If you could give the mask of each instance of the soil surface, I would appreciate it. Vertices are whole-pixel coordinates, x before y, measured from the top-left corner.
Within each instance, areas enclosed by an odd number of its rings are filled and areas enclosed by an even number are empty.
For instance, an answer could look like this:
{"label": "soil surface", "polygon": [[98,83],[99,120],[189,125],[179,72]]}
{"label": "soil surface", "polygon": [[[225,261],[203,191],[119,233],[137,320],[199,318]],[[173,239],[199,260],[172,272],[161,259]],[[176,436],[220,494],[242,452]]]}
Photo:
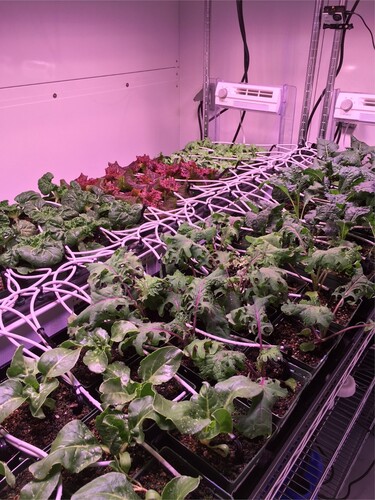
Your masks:
{"label": "soil surface", "polygon": [[[235,480],[245,467],[251,467],[250,462],[257,454],[262,447],[266,442],[268,438],[260,437],[250,440],[242,437],[234,440],[230,439],[228,435],[220,435],[211,441],[211,445],[220,444],[225,444],[229,446],[230,451],[228,456],[223,457],[213,450],[202,444],[194,437],[189,435],[182,435],[177,432],[170,433],[184,446],[197,455],[230,480]],[[190,460],[194,463],[194,457]],[[184,458],[189,459],[185,454]]]}
{"label": "soil surface", "polygon": [[81,408],[78,402],[75,394],[70,387],[60,382],[60,386],[50,396],[56,401],[55,410],[45,409],[44,412],[47,417],[43,419],[35,418],[31,415],[28,404],[24,403],[9,416],[2,424],[9,433],[40,448],[44,448],[50,445],[55,438],[58,432],[69,422],[75,419],[81,419],[89,413],[93,409],[85,403]]}
{"label": "soil surface", "polygon": [[300,321],[293,319],[283,318],[275,328],[268,340],[271,344],[275,344],[285,347],[293,362],[293,358],[298,360],[313,368],[317,367],[324,356],[328,353],[334,342],[326,342],[316,346],[315,351],[305,352],[300,351],[300,344],[304,342],[314,341],[312,336],[309,338],[297,335],[302,331],[304,327]]}

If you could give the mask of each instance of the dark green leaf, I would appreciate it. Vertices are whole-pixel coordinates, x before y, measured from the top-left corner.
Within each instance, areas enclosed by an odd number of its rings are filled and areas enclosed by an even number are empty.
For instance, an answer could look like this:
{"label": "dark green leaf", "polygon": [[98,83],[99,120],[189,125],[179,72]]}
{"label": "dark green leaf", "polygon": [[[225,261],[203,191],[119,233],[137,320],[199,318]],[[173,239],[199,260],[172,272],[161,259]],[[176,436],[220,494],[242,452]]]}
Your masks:
{"label": "dark green leaf", "polygon": [[45,478],[54,465],[60,464],[66,469],[71,472],[77,473],[100,459],[102,455],[102,450],[98,442],[85,425],[80,420],[73,420],[64,426],[59,432],[52,444],[50,454],[46,457],[30,466],[30,470],[36,479],[41,480]]}
{"label": "dark green leaf", "polygon": [[97,500],[140,500],[140,497],[134,491],[131,484],[128,480],[125,475],[117,472],[110,472],[92,481],[78,490],[72,497],[71,500],[87,500],[90,498]]}

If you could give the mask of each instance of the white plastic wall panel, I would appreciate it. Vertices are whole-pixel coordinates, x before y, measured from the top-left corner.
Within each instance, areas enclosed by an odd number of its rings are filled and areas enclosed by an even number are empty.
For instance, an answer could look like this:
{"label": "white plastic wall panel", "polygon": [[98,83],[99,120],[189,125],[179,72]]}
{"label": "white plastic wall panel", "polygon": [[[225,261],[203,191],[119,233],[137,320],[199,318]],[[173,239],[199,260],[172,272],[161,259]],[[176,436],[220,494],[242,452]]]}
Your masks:
{"label": "white plastic wall panel", "polygon": [[101,176],[109,162],[117,161],[122,165],[130,163],[138,155],[147,154],[153,156],[161,152],[168,154],[179,147],[178,1],[138,1],[20,2],[0,2],[0,42],[2,49],[0,57],[0,199],[11,199],[21,191],[37,188],[37,179],[47,171],[51,171],[57,180],[64,178],[68,180],[78,177],[81,172],[91,176]]}
{"label": "white plastic wall panel", "polygon": [[[248,77],[250,84],[270,86],[290,85],[297,87],[293,140],[297,141],[300,122],[315,0],[247,0],[242,3],[250,57]],[[187,118],[181,124],[181,144],[199,134],[196,106],[192,99],[201,86],[203,71],[203,43],[198,45],[195,33],[199,31],[203,35],[204,0],[184,0],[182,4],[181,31],[186,35],[191,28],[195,37],[181,37],[181,74],[185,76],[181,83],[181,114]],[[212,0],[212,7],[210,76],[215,79],[240,83],[243,73],[244,51],[237,16],[236,2],[231,0]],[[359,17],[352,16],[353,30],[347,31],[344,62],[335,86],[346,91],[374,93],[375,85],[375,59],[370,36]],[[255,112],[248,112],[237,140],[258,143],[273,143],[277,137],[278,122],[274,117]],[[332,30],[322,30],[317,65],[318,85],[313,90],[313,104],[325,86],[331,50]],[[231,141],[238,125],[240,112],[231,110],[221,116],[219,130],[219,140]],[[361,0],[356,10],[374,31],[375,27],[373,0]],[[308,140],[316,141],[321,116],[319,109],[313,121]],[[372,129],[358,126],[358,131],[363,140],[375,143]],[[352,8],[354,2],[348,2],[348,8]],[[186,72],[185,65],[190,69],[190,74]],[[186,112],[188,104],[191,108]]]}
{"label": "white plastic wall panel", "polygon": [[134,160],[137,155],[148,154],[152,156],[176,148],[178,143],[178,112],[177,107],[178,93],[175,70],[171,69],[115,77],[31,86],[25,91],[25,87],[2,90],[0,94],[0,160],[1,168],[0,199],[11,198],[24,190],[37,189],[37,179],[48,170],[55,175],[55,181],[62,179],[69,181],[83,173],[93,177],[103,175],[108,163],[116,161],[123,166]]}

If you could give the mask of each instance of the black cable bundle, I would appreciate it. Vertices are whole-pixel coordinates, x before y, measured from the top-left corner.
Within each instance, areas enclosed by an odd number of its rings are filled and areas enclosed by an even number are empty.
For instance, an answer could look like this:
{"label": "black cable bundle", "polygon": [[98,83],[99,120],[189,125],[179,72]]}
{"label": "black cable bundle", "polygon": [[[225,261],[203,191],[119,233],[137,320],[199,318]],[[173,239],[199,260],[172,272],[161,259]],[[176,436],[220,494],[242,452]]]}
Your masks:
{"label": "black cable bundle", "polygon": [[[244,51],[244,73],[241,80],[241,83],[248,83],[248,72],[250,61],[250,56],[246,36],[246,32],[243,15],[243,0],[236,0],[237,12],[241,35],[243,43]],[[246,114],[246,111],[242,111],[240,121],[232,141],[232,146],[236,140]]]}
{"label": "black cable bundle", "polygon": [[[311,112],[307,123],[305,140],[307,139],[307,135],[314,115],[326,92],[326,88],[324,88],[321,94],[315,104]],[[339,63],[336,72],[336,78],[341,70],[343,64],[344,54],[344,49],[345,39],[347,31],[344,30],[341,42]],[[358,5],[360,0],[356,0],[351,10],[346,13],[347,15],[345,20],[345,24],[349,24],[350,20],[356,9]]]}

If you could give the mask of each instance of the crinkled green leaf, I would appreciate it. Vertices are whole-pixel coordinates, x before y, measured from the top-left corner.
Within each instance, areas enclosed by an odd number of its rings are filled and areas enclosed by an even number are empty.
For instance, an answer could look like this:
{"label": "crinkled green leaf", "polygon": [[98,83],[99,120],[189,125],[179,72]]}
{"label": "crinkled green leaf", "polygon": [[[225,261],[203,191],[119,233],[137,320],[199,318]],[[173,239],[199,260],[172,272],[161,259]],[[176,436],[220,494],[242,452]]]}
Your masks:
{"label": "crinkled green leaf", "polygon": [[43,195],[49,195],[57,186],[51,181],[54,177],[54,175],[50,172],[46,172],[38,181],[38,187],[40,191]]}
{"label": "crinkled green leaf", "polygon": [[324,331],[327,330],[334,318],[332,311],[328,307],[319,305],[315,305],[308,303],[293,303],[289,301],[289,302],[281,306],[281,309],[285,314],[299,317],[303,323],[307,326],[317,326],[323,329]]}
{"label": "crinkled green leaf", "polygon": [[74,327],[83,325],[88,323],[92,329],[100,326],[106,321],[116,321],[120,319],[126,319],[129,315],[129,304],[127,299],[123,298],[107,298],[109,299],[104,299],[90,305],[85,309],[76,317],[71,320],[69,326]]}
{"label": "crinkled green leaf", "polygon": [[254,297],[253,304],[248,303],[241,307],[233,310],[227,316],[230,325],[237,330],[246,330],[251,333],[257,338],[270,335],[273,331],[273,326],[268,317],[266,311],[266,306],[268,302],[268,297]]}
{"label": "crinkled green leaf", "polygon": [[361,261],[361,256],[358,250],[358,247],[347,246],[340,245],[342,246],[332,247],[325,250],[315,250],[310,256],[305,258],[304,262],[306,266],[306,271],[309,273],[319,269],[325,269],[339,273],[342,272],[349,274],[353,274],[358,266],[357,263]]}
{"label": "crinkled green leaf", "polygon": [[43,410],[43,406],[54,407],[54,402],[48,397],[55,391],[59,385],[59,380],[55,379],[46,379],[41,382],[37,391],[30,387],[25,387],[22,394],[27,395],[27,398],[32,415],[37,418],[46,418]]}
{"label": "crinkled green leaf", "polygon": [[38,231],[36,226],[31,222],[27,220],[21,219],[16,222],[16,230],[19,235],[23,237],[29,237],[35,235]]}
{"label": "crinkled green leaf", "polygon": [[288,285],[283,276],[285,273],[282,269],[274,267],[261,267],[249,273],[249,278],[252,285],[252,293],[258,297],[269,297],[268,303],[275,305],[277,305],[287,298],[288,290]]}
{"label": "crinkled green leaf", "polygon": [[95,422],[103,444],[107,446],[112,455],[117,455],[121,450],[124,445],[124,449],[131,439],[128,423],[123,412],[114,410],[107,408],[106,410],[96,417]]}
{"label": "crinkled green leaf", "polygon": [[137,334],[139,331],[138,327],[133,323],[129,321],[123,320],[121,321],[117,321],[112,325],[111,330],[111,339],[115,342],[122,342],[127,334]]}
{"label": "crinkled green leaf", "polygon": [[364,297],[370,299],[375,296],[375,284],[371,281],[364,275],[358,272],[346,285],[340,286],[331,294],[338,299],[345,299],[349,305],[353,305],[357,304],[360,299]]}

